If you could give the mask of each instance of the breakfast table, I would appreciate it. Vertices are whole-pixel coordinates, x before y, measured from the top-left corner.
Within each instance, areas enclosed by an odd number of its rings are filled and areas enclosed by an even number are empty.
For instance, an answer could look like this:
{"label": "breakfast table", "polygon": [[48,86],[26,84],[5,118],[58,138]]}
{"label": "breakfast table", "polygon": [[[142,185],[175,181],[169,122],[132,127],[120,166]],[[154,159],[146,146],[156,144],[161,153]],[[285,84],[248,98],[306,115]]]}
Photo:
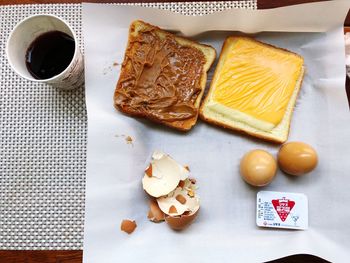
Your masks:
{"label": "breakfast table", "polygon": [[[55,246],[51,247],[34,248],[18,246],[18,248],[6,246],[1,240],[0,241],[0,263],[54,263],[82,263],[83,251],[82,247],[66,246],[66,248],[56,249]],[[256,5],[252,8],[262,9],[266,9],[312,2],[319,2],[319,0],[256,0],[256,2],[252,0]],[[0,6],[16,5],[63,4],[79,4],[83,1],[77,0],[48,0],[44,1],[32,0],[0,0]],[[328,262],[314,255],[299,254],[278,259],[269,262]],[[149,0],[136,0],[112,1],[92,1],[89,0],[84,2],[103,3],[133,3],[138,2],[143,3],[170,2],[166,0],[159,0],[155,1]],[[344,32],[350,32],[350,11],[344,23]],[[349,100],[350,102],[350,81],[347,76],[345,86]],[[82,233],[76,233],[76,238],[79,239],[77,243],[82,245]],[[1,228],[5,226],[0,223],[0,239],[1,239],[5,232]],[[80,102],[79,106],[84,107],[84,102]],[[63,235],[62,237],[55,237],[60,240],[65,238]],[[55,212],[53,211],[50,216],[55,217]],[[85,134],[80,140],[86,140]],[[87,122],[86,117],[84,117],[82,122]],[[0,183],[3,175],[0,172]],[[82,208],[79,215],[83,215],[83,210]],[[189,2],[187,1],[180,0],[176,2]],[[5,37],[0,33],[0,38]],[[1,213],[0,215],[0,222],[2,220]],[[80,202],[78,205],[84,206]],[[79,94],[78,98],[82,98]],[[81,171],[85,171],[83,167]],[[86,184],[82,183],[83,187]],[[2,211],[0,206],[0,213]],[[80,229],[81,232],[84,230]],[[55,240],[52,241],[54,244]]]}

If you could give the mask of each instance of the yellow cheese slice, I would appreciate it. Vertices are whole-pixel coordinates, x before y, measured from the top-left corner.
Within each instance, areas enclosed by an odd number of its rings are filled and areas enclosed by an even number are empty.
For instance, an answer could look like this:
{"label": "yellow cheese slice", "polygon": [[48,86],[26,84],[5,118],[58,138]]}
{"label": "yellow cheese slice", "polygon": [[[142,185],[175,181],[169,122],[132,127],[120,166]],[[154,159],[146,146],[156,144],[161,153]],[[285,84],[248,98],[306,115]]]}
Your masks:
{"label": "yellow cheese slice", "polygon": [[221,108],[221,112],[232,110],[238,114],[246,116],[247,122],[253,122],[262,128],[271,129],[280,123],[286,111],[290,99],[302,72],[303,66],[303,58],[291,52],[274,48],[259,42],[254,41],[247,38],[239,38],[232,44],[215,79],[213,84],[214,90],[212,96],[213,101],[217,107]]}

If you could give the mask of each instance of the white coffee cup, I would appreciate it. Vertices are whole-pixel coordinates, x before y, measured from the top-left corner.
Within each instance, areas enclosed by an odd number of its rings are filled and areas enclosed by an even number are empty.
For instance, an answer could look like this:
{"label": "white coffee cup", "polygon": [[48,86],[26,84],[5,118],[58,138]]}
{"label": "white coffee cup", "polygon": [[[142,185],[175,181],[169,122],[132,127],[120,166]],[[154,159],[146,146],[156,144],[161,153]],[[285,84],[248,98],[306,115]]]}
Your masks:
{"label": "white coffee cup", "polygon": [[[28,80],[41,83],[45,83],[61,89],[68,90],[76,88],[84,84],[84,68],[83,57],[81,53],[76,35],[67,22],[56,16],[48,14],[29,16],[17,24],[10,34],[6,46],[6,52],[9,63],[15,72],[22,77]],[[29,47],[34,40],[42,34],[51,31],[60,31],[65,33],[73,38],[75,42],[75,49],[73,57],[67,68],[59,74],[47,79],[35,79],[28,70],[26,64],[26,54]]]}

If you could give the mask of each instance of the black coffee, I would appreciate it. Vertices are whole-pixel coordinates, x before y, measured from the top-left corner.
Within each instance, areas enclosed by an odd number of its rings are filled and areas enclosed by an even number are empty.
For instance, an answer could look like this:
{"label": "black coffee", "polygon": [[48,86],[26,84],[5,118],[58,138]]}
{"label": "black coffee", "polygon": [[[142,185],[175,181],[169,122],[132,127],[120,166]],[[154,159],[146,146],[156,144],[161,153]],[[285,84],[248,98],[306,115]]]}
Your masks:
{"label": "black coffee", "polygon": [[43,34],[36,38],[31,44],[28,49],[26,53],[26,65],[28,70],[34,78],[39,79],[47,79],[59,74],[65,70],[71,62],[74,55],[75,47],[75,43],[73,38],[65,33],[58,31],[52,31]]}

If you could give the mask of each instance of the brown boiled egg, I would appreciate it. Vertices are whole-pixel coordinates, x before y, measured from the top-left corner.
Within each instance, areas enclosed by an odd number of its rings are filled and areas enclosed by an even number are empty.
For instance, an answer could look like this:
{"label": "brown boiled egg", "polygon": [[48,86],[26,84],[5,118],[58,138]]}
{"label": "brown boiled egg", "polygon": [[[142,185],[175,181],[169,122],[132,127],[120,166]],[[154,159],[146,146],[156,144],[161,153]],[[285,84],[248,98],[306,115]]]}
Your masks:
{"label": "brown boiled egg", "polygon": [[291,175],[300,176],[310,172],[317,166],[318,161],[318,157],[316,151],[309,145],[305,143],[301,142],[290,142],[283,145],[280,149],[278,153],[278,162],[280,169],[286,173]]}
{"label": "brown boiled egg", "polygon": [[264,186],[270,183],[276,175],[277,165],[275,158],[271,154],[266,151],[257,149],[258,150],[253,150],[245,154],[241,160],[240,165],[240,173],[243,179],[249,184],[253,186]]}

